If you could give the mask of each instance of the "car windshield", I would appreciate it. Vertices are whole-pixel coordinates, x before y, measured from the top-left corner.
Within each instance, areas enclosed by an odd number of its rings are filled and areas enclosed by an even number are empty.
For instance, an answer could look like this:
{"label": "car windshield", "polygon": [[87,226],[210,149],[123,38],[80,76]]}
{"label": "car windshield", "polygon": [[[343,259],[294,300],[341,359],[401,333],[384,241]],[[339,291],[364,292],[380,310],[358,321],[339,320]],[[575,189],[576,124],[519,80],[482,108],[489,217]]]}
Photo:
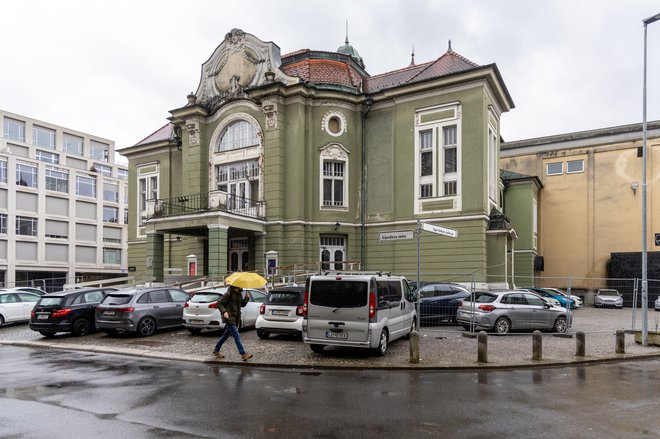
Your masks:
{"label": "car windshield", "polygon": [[614,290],[600,290],[598,293],[598,295],[603,296],[617,296],[619,295],[618,291]]}
{"label": "car windshield", "polygon": [[101,303],[105,305],[121,305],[129,303],[134,296],[132,295],[118,295],[112,294],[107,296],[106,296]]}
{"label": "car windshield", "polygon": [[197,292],[190,300],[190,302],[195,303],[208,303],[215,302],[221,298],[222,294],[217,292]]}
{"label": "car windshield", "polygon": [[336,308],[363,307],[367,305],[368,297],[368,282],[362,281],[331,281],[319,280],[313,282],[311,286],[310,299],[310,303],[315,305]]}
{"label": "car windshield", "polygon": [[42,306],[57,306],[63,303],[64,299],[63,297],[42,297],[39,302],[38,304]]}
{"label": "car windshield", "polygon": [[489,303],[493,302],[497,299],[497,295],[495,294],[483,292],[476,292],[475,295],[475,302],[478,303]]}
{"label": "car windshield", "polygon": [[303,293],[296,291],[271,291],[268,296],[267,303],[271,304],[290,305],[299,305],[303,303]]}

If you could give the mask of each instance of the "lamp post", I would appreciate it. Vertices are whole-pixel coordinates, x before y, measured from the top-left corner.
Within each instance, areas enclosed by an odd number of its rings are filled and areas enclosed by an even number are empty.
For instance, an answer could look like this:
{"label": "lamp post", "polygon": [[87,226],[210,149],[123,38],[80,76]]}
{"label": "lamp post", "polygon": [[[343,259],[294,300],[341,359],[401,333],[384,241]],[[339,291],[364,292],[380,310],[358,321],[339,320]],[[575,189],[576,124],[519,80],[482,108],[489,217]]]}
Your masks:
{"label": "lamp post", "polygon": [[644,30],[643,92],[643,171],[642,194],[642,316],[642,346],[648,346],[648,290],[647,267],[647,167],[647,71],[647,26],[656,21],[660,20],[660,13],[643,20]]}

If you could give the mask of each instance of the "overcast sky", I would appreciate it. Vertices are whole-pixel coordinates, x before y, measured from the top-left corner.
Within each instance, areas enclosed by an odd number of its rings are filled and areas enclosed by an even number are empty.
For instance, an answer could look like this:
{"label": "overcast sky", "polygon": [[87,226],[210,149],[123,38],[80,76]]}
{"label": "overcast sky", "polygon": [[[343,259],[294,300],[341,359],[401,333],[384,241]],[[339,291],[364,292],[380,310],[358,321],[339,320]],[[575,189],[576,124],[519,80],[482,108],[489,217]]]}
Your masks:
{"label": "overcast sky", "polygon": [[[344,0],[322,1],[118,0],[107,1],[73,0],[24,0],[2,2],[0,32],[0,109],[114,140],[118,149],[133,145],[166,123],[170,110],[186,105],[186,95],[197,90],[202,65],[231,29],[238,28],[279,46],[282,54],[305,48],[332,51],[344,44],[346,19],[349,23],[349,40],[363,58],[371,76],[408,66],[413,44],[417,63],[432,61],[445,53],[450,38],[453,50],[481,66],[496,62],[517,108],[502,117],[502,135],[507,141],[642,122],[643,20],[660,12],[658,0],[493,0]],[[648,120],[660,120],[660,21],[648,27]]]}

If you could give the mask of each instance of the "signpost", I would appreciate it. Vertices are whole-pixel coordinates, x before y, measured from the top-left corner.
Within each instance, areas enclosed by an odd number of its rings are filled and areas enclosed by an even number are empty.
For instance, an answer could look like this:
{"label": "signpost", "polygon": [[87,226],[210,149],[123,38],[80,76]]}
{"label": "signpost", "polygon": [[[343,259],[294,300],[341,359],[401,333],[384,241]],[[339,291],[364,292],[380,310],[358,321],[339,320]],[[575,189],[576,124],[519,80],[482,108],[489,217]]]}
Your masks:
{"label": "signpost", "polygon": [[455,238],[458,236],[458,232],[456,230],[439,226],[437,226],[427,223],[422,222],[421,225],[422,230],[428,231],[433,233],[450,237]]}
{"label": "signpost", "polygon": [[414,239],[414,231],[410,230],[410,231],[385,232],[379,232],[379,241],[405,240]]}

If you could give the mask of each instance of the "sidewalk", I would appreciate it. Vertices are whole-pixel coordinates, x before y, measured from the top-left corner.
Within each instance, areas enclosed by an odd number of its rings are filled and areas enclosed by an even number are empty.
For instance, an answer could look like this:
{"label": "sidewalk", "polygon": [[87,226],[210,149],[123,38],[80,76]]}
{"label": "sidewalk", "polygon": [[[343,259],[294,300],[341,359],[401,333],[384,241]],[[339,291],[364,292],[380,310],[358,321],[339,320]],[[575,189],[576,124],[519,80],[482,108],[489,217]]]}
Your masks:
{"label": "sidewalk", "polygon": [[[217,364],[235,364],[265,367],[386,369],[460,369],[505,368],[575,364],[656,357],[660,356],[660,346],[642,346],[635,342],[633,333],[625,333],[625,354],[615,354],[616,329],[630,329],[632,310],[607,310],[581,309],[574,313],[574,325],[571,329],[571,337],[559,337],[549,333],[543,333],[543,360],[532,360],[532,333],[524,333],[501,336],[488,334],[488,363],[477,363],[477,339],[464,336],[465,331],[456,326],[423,327],[420,333],[420,364],[410,364],[410,343],[406,340],[398,340],[390,344],[385,357],[375,357],[366,349],[329,348],[321,355],[313,353],[309,347],[296,338],[272,335],[268,340],[260,340],[253,329],[243,330],[241,335],[246,351],[255,356],[247,362],[242,362],[232,339],[228,341],[223,349],[226,359],[216,360],[211,353],[219,334],[210,332],[194,336],[183,329],[158,333],[148,338],[125,336],[112,337],[99,333],[77,338],[64,333],[48,340],[22,324],[0,328],[0,344],[55,349],[65,349],[163,359],[202,362]],[[575,331],[584,331],[586,342],[586,357],[576,357]],[[655,330],[653,315],[649,313],[649,330]],[[642,326],[639,318],[636,326]]]}

